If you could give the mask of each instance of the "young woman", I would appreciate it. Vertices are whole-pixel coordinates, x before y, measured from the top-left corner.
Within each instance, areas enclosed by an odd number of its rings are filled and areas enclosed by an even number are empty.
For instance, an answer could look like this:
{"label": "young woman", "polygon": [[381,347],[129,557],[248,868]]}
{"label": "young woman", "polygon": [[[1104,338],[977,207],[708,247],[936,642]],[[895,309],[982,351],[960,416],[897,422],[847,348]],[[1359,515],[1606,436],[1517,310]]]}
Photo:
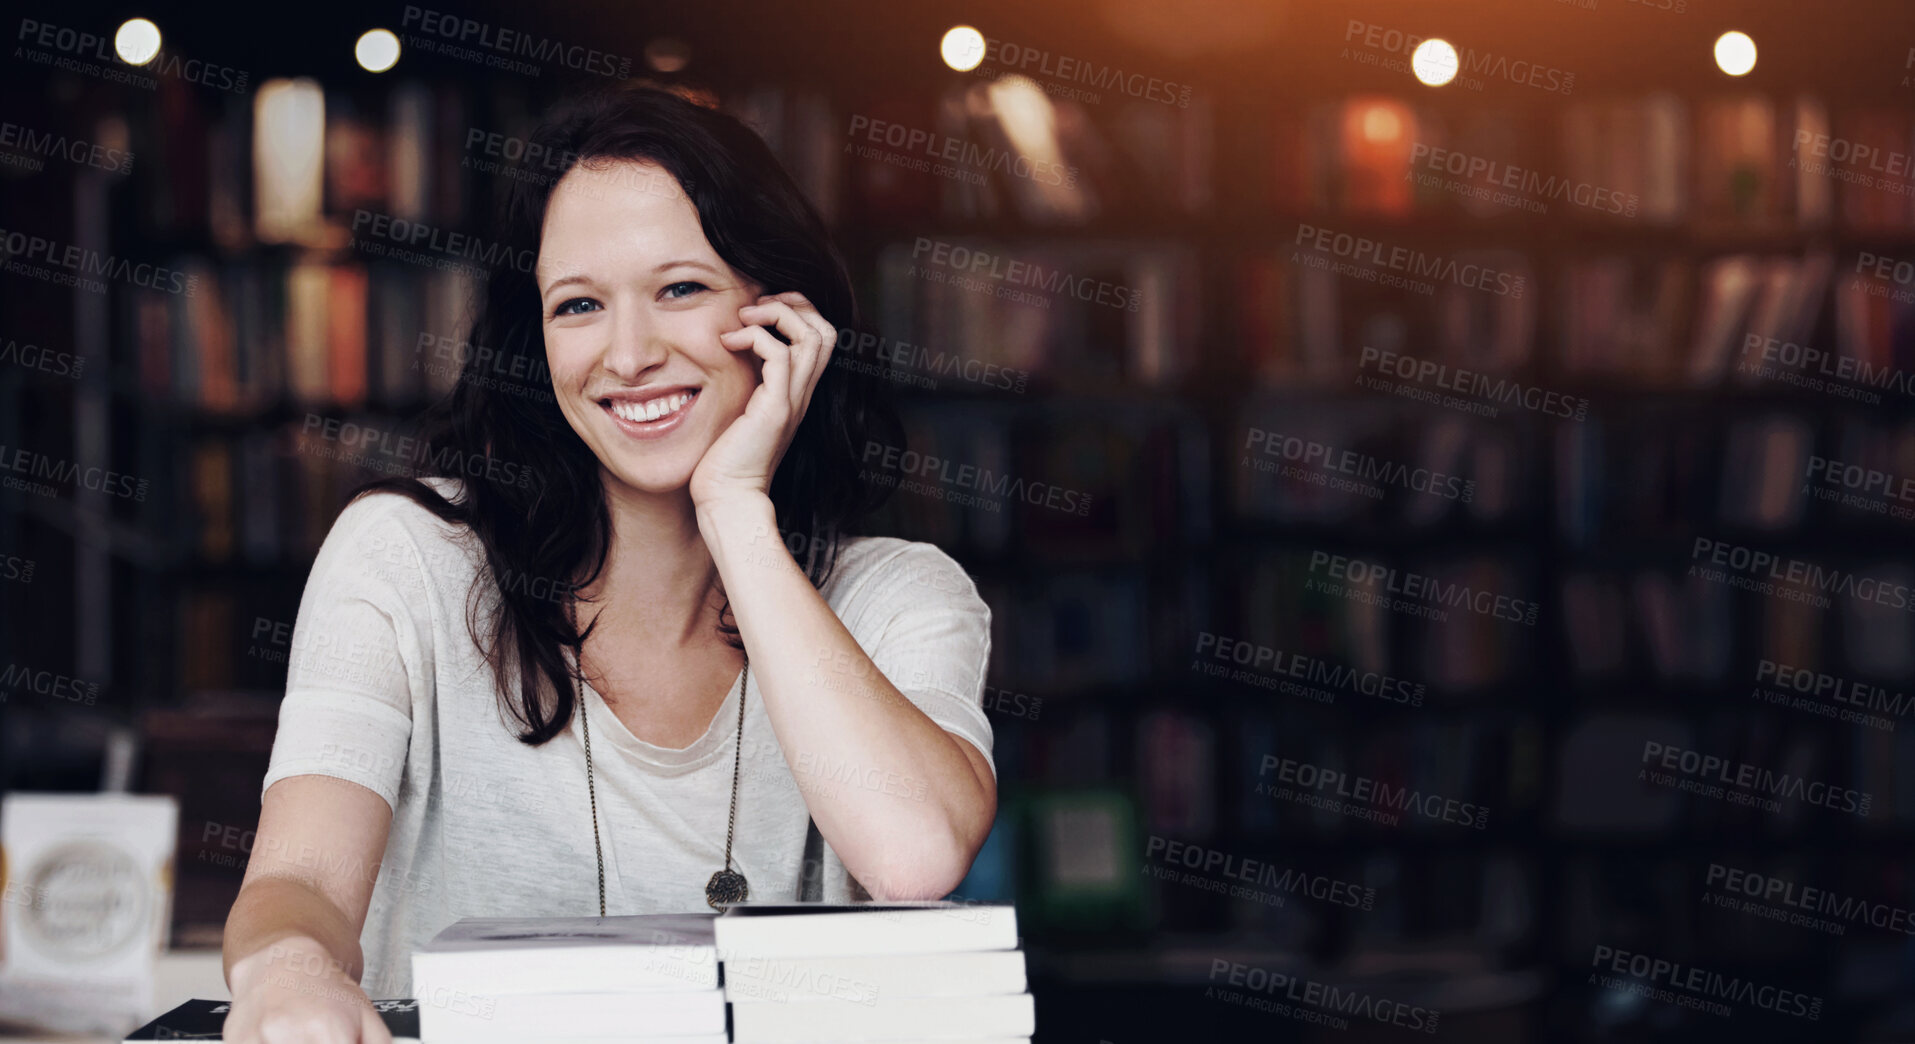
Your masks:
{"label": "young woman", "polygon": [[931,544],[840,535],[874,500],[859,462],[897,442],[896,424],[863,402],[858,377],[828,364],[840,329],[855,326],[853,292],[820,220],[762,142],[736,119],[653,88],[620,88],[571,104],[532,139],[567,167],[556,183],[517,182],[474,327],[465,371],[428,444],[421,478],[378,482],[344,509],[319,552],[303,595],[255,846],[225,933],[230,1042],[387,1041],[366,997],[410,997],[409,954],[454,920],[469,916],[568,916],[702,910],[729,899],[936,899],[962,880],[994,817],[997,786],[982,698],[991,615],[963,570]]}

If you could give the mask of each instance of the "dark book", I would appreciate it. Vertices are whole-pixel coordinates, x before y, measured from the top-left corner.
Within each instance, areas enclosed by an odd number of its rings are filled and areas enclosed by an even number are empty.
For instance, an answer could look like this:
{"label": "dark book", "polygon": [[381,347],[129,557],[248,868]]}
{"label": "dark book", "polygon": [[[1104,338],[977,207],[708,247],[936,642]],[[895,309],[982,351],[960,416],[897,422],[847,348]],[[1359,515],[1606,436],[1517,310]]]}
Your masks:
{"label": "dark book", "polygon": [[[182,1004],[129,1034],[125,1041],[176,1040],[218,1041],[222,1039],[223,1026],[232,1005],[227,1001],[194,999]],[[419,1003],[411,998],[371,1001],[397,1044],[419,1040]]]}

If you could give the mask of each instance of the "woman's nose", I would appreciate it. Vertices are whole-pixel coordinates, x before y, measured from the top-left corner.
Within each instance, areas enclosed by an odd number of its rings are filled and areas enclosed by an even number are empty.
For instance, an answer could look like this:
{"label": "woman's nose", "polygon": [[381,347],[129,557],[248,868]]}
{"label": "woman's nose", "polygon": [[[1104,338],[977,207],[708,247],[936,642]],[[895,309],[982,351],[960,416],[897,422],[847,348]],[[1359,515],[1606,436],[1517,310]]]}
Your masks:
{"label": "woman's nose", "polygon": [[606,347],[604,362],[605,367],[622,378],[631,380],[665,361],[671,353],[671,342],[662,326],[644,314],[642,309],[627,309],[616,316],[609,329],[609,342]]}

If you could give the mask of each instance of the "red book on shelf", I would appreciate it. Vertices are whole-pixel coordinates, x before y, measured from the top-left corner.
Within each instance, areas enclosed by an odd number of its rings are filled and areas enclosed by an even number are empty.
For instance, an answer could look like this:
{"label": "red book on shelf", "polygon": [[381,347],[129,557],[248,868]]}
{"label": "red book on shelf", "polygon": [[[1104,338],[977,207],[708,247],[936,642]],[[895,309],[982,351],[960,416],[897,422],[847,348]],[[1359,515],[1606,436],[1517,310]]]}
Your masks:
{"label": "red book on shelf", "polygon": [[1873,371],[1891,367],[1894,361],[1891,325],[1892,304],[1888,298],[1871,293],[1873,286],[1863,278],[1845,279],[1836,285],[1836,321],[1839,349],[1843,355],[1865,362]]}
{"label": "red book on shelf", "polygon": [[346,406],[360,406],[366,401],[368,381],[367,346],[367,311],[368,285],[366,269],[356,265],[331,267],[328,295],[330,304],[327,331],[330,386],[333,401]]}
{"label": "red book on shelf", "polygon": [[1311,166],[1311,143],[1308,120],[1290,107],[1280,106],[1269,113],[1265,146],[1269,160],[1268,208],[1275,213],[1302,211],[1309,208],[1313,181]]}
{"label": "red book on shelf", "polygon": [[[1854,113],[1837,120],[1836,137],[1854,144],[1848,151],[1832,143],[1823,143],[1818,155],[1813,141],[1797,153],[1802,162],[1816,164],[1816,171],[1829,178],[1839,180],[1845,220],[1851,227],[1876,230],[1908,228],[1911,223],[1911,177],[1907,169],[1894,169],[1894,157],[1908,155],[1911,125],[1905,110],[1877,109]],[[1873,150],[1864,155],[1863,147]]]}
{"label": "red book on shelf", "polygon": [[886,97],[873,97],[855,106],[842,119],[843,143],[840,148],[850,190],[850,221],[910,217],[921,221],[938,213],[939,194],[944,179],[927,170],[913,169],[916,162],[930,162],[921,145],[916,151],[888,143],[889,124],[966,141],[968,127],[939,120],[928,107],[912,105]]}
{"label": "red book on shelf", "polygon": [[1147,714],[1138,725],[1138,757],[1145,818],[1150,828],[1207,838],[1215,827],[1215,731],[1209,722],[1190,714],[1166,710]]}
{"label": "red book on shelf", "polygon": [[170,401],[173,393],[173,380],[171,312],[168,302],[153,294],[138,294],[133,299],[134,303],[140,385],[143,394],[162,401]]}
{"label": "red book on shelf", "polygon": [[196,590],[181,593],[180,687],[187,691],[229,689],[233,683],[233,665],[237,658],[233,649],[233,637],[242,625],[235,622],[233,595],[223,592]]}
{"label": "red book on shelf", "polygon": [[325,158],[326,202],[331,213],[349,218],[356,208],[384,208],[389,199],[385,158],[388,153],[383,135],[369,121],[339,112],[334,108],[335,99],[329,98]]}
{"label": "red book on shelf", "polygon": [[189,271],[198,269],[203,293],[185,299],[187,331],[198,353],[198,382],[197,397],[200,406],[210,411],[229,411],[237,408],[239,396],[237,366],[229,302],[220,284],[201,266],[191,265]]}
{"label": "red book on shelf", "polygon": [[1344,105],[1340,125],[1340,154],[1343,177],[1343,206],[1348,212],[1397,217],[1409,214],[1412,205],[1411,154],[1416,135],[1416,119],[1410,107],[1388,96],[1363,96],[1349,99]]}
{"label": "red book on shelf", "polygon": [[1271,255],[1259,255],[1246,259],[1239,268],[1241,330],[1236,344],[1239,355],[1237,373],[1256,379],[1257,383],[1274,386],[1283,384],[1297,369],[1288,332],[1293,319],[1287,294],[1289,266]]}
{"label": "red book on shelf", "polygon": [[164,173],[156,183],[164,188],[156,192],[151,215],[166,230],[192,230],[208,226],[210,176],[207,120],[204,113],[215,110],[203,107],[192,85],[182,78],[161,76],[154,95],[161,124],[157,142],[161,156],[156,163],[141,157],[139,166],[150,173],[156,169]]}

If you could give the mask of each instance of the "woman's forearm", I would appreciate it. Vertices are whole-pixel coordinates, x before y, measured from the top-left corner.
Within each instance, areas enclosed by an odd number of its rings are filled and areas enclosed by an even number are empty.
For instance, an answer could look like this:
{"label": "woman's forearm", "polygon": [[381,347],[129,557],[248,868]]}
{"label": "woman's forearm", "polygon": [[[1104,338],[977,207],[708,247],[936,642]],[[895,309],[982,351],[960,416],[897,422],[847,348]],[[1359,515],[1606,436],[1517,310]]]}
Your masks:
{"label": "woman's forearm", "polygon": [[223,939],[223,964],[228,986],[236,996],[259,977],[279,968],[288,972],[337,971],[356,982],[363,968],[359,934],[345,914],[323,895],[302,881],[287,877],[260,877],[247,882],[242,888],[227,919]]}
{"label": "woman's forearm", "polygon": [[720,574],[777,738],[818,829],[857,880],[878,898],[937,898],[951,891],[964,876],[995,815],[995,786],[981,753],[928,718],[880,672],[784,547],[770,498],[740,498],[723,505],[700,505],[698,523]]}

